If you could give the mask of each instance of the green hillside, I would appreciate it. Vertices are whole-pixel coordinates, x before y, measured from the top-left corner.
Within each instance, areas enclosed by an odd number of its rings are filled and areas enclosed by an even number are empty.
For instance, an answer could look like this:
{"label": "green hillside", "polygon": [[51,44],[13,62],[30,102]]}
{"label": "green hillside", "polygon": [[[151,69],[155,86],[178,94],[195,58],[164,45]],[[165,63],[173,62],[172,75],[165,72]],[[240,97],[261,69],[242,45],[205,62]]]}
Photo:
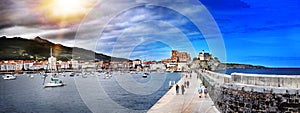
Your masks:
{"label": "green hillside", "polygon": [[113,59],[115,61],[126,61],[129,59],[117,58],[108,56],[100,53],[96,53],[92,51],[83,49],[81,48],[73,48],[64,46],[60,44],[55,44],[47,40],[37,37],[33,39],[26,39],[18,37],[11,38],[7,38],[4,36],[0,38],[0,60],[46,60],[50,55],[50,48],[54,49],[53,50],[53,56],[57,57],[59,60],[63,60],[64,61],[69,60],[73,58],[81,60],[100,60],[100,61]]}

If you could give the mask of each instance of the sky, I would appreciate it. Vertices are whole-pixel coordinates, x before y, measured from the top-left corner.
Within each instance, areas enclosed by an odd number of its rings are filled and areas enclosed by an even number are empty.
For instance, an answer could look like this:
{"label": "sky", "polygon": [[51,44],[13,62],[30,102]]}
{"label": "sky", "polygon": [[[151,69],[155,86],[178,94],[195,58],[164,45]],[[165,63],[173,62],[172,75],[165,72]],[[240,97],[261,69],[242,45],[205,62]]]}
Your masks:
{"label": "sky", "polygon": [[189,52],[193,58],[203,50],[212,53],[214,57],[219,57],[222,62],[239,63],[268,66],[269,67],[300,67],[300,37],[300,12],[299,7],[300,1],[268,0],[200,0],[200,2],[195,2],[191,0],[178,0],[180,2],[173,2],[177,0],[167,0],[161,2],[158,0],[87,0],[83,1],[79,0],[52,0],[1,0],[0,6],[2,18],[0,18],[0,34],[9,37],[21,37],[30,39],[39,36],[50,41],[72,47],[79,47],[114,56],[133,59],[154,60],[158,60],[170,58],[172,49]]}

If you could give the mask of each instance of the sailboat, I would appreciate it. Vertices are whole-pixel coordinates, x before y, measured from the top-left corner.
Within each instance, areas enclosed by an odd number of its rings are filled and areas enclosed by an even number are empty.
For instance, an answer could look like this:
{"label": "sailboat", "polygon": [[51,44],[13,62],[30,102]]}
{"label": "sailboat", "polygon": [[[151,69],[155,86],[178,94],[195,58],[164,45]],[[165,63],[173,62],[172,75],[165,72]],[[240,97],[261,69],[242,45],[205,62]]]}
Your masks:
{"label": "sailboat", "polygon": [[[48,60],[50,64],[51,73],[52,75],[49,83],[45,83],[43,83],[44,87],[56,87],[63,86],[65,85],[62,80],[59,79],[56,75],[55,73],[54,75],[53,69],[53,65],[51,64],[56,64],[56,58],[52,56],[52,47],[50,50],[50,58]],[[47,76],[44,77],[44,82],[45,82],[45,80]]]}

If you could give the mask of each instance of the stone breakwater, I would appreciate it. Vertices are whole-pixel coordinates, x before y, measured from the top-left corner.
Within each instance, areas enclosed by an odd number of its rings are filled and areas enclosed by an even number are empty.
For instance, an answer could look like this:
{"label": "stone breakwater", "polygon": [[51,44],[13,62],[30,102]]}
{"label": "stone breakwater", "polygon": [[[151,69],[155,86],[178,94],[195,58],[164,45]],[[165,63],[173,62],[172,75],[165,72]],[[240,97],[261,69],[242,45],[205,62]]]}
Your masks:
{"label": "stone breakwater", "polygon": [[224,112],[245,112],[247,113],[256,112],[300,112],[300,94],[298,89],[289,89],[272,87],[268,87],[250,86],[239,84],[225,84],[221,86],[221,94],[216,103],[220,110]]}
{"label": "stone breakwater", "polygon": [[231,75],[231,79],[233,83],[239,83],[251,85],[262,86],[282,87],[284,87],[288,89],[293,88],[300,88],[300,75],[274,75],[256,74],[250,74],[236,73],[232,73]]}
{"label": "stone breakwater", "polygon": [[300,112],[300,99],[299,95],[300,89],[300,76],[296,75],[267,75],[253,74],[233,73],[231,76],[208,71],[202,71],[197,71],[200,78],[207,87],[209,89],[209,93],[212,99],[219,110],[223,112],[270,112]]}

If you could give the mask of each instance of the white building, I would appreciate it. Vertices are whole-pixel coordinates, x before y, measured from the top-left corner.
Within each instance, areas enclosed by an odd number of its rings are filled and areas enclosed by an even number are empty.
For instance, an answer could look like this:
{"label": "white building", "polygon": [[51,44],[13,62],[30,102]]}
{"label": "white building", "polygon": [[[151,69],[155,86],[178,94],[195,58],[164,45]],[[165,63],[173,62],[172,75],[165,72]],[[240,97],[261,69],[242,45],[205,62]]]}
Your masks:
{"label": "white building", "polygon": [[150,70],[159,70],[157,69],[165,70],[166,68],[167,67],[163,64],[150,64]]}
{"label": "white building", "polygon": [[78,69],[79,67],[79,62],[77,60],[71,59],[71,67],[74,69]]}
{"label": "white building", "polygon": [[48,65],[50,70],[56,70],[57,69],[56,64],[57,59],[56,58],[52,56],[52,47],[50,50],[50,57],[48,59]]}
{"label": "white building", "polygon": [[143,63],[143,61],[138,59],[137,59],[133,61],[133,66],[136,66],[144,64]]}
{"label": "white building", "polygon": [[198,54],[198,59],[201,61],[207,61],[211,59],[212,57],[212,55],[208,53],[205,53],[203,49],[202,52]]}
{"label": "white building", "polygon": [[6,65],[1,65],[0,67],[1,71],[6,71]]}

